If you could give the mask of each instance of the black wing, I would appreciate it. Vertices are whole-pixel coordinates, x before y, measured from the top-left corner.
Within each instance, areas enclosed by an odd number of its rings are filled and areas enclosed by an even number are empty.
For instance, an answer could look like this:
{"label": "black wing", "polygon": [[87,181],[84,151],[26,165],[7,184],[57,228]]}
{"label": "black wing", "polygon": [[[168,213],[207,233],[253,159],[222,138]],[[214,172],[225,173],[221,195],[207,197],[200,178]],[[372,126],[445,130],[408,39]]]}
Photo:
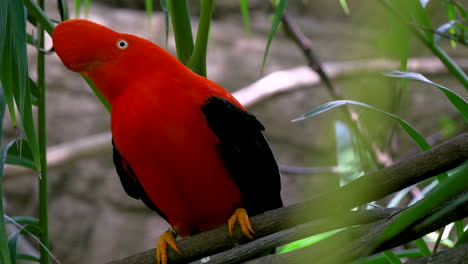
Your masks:
{"label": "black wing", "polygon": [[207,101],[201,108],[211,128],[219,139],[219,149],[226,168],[240,190],[243,202],[242,206],[248,211],[249,215],[255,215],[270,210],[282,207],[282,202],[280,194],[281,186],[280,176],[277,164],[266,140],[262,133],[264,129],[263,125],[251,114],[243,110],[226,100],[218,97],[211,97]]}
{"label": "black wing", "polygon": [[156,212],[162,217],[167,220],[167,219],[164,213],[156,207],[146,193],[144,189],[127,161],[123,158],[118,150],[115,146],[114,142],[112,139],[113,151],[113,161],[125,192],[130,196],[136,199],[141,199],[145,205]]}

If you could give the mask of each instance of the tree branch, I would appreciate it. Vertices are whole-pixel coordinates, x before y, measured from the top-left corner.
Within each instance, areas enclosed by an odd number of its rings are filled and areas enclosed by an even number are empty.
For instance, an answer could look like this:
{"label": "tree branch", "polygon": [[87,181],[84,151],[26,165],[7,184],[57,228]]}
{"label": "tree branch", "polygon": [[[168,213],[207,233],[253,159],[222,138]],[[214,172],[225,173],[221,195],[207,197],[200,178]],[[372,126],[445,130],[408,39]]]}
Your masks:
{"label": "tree branch", "polygon": [[[342,219],[336,216],[343,216],[350,209],[369,202],[380,199],[398,190],[402,189],[456,167],[466,161],[468,157],[468,133],[465,133],[425,152],[416,155],[379,171],[363,176],[357,180],[343,187],[331,192],[319,195],[309,201],[271,211],[251,218],[251,222],[258,238],[318,219],[334,216],[335,219]],[[184,252],[183,256],[179,255],[172,250],[168,250],[169,263],[176,263],[192,261],[232,248],[237,243],[244,243],[249,242],[237,227],[232,238],[227,235],[227,226],[218,228],[178,241],[179,248]],[[127,258],[122,260],[112,262],[111,264],[154,263],[154,249],[152,249]]]}
{"label": "tree branch", "polygon": [[426,257],[417,258],[408,260],[405,264],[453,264],[468,263],[468,244],[464,244],[453,248],[447,249],[430,256]]}
{"label": "tree branch", "polygon": [[[372,222],[389,217],[399,212],[404,209],[390,208],[376,208],[378,209],[367,210],[351,211],[339,216],[335,215],[330,217],[319,219],[278,232],[255,240],[251,242],[233,248],[227,251],[211,256],[209,264],[220,264],[241,263],[257,257],[263,253],[282,245],[328,231],[343,228],[349,226],[358,225]],[[192,264],[203,264],[201,260],[192,262]]]}
{"label": "tree branch", "polygon": [[[252,241],[244,236],[238,227],[235,229],[233,237],[229,237],[226,225],[188,238],[182,239],[177,242],[178,247],[185,255],[180,255],[172,250],[168,250],[168,255],[169,263],[187,263],[191,261],[196,261],[193,263],[202,263],[198,260],[204,257],[233,248],[231,251],[224,252],[210,257],[210,263],[220,263],[229,260],[243,259],[248,260],[251,256],[269,249],[315,234],[339,228],[376,221],[391,216],[402,209],[395,209],[381,208],[369,210],[362,210],[354,212],[349,212],[342,214],[344,221],[337,222],[332,220],[332,217],[319,219],[311,222],[294,227],[294,223],[289,222],[288,219],[291,214],[300,214],[296,207],[291,210],[282,210],[286,208],[270,211],[268,218],[258,216],[250,218],[255,231],[255,236],[260,238]],[[111,262],[107,264],[155,264],[155,249],[151,249],[123,259]],[[239,252],[246,253],[247,257],[238,255]],[[238,247],[237,244],[244,244]]]}
{"label": "tree branch", "polygon": [[[436,230],[452,222],[462,219],[468,215],[468,202],[465,202],[463,205],[441,217],[435,222],[428,224],[423,223],[414,226],[398,236],[386,242],[379,247],[371,251],[375,242],[379,237],[382,232],[400,216],[401,212],[386,219],[365,225],[349,228],[327,239],[307,247],[298,250],[283,254],[275,255],[270,255],[246,262],[250,264],[277,263],[307,263],[313,255],[315,260],[314,263],[326,264],[343,263],[347,263],[356,259],[386,250],[390,249],[396,246],[410,242],[426,234]],[[442,205],[439,209],[444,207]]]}

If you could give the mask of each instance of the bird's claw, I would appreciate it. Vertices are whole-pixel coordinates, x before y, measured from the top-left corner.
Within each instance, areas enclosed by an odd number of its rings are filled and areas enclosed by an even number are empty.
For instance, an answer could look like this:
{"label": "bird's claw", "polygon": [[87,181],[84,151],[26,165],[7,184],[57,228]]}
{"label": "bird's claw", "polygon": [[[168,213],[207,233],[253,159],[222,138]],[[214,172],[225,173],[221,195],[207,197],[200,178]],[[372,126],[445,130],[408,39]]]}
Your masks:
{"label": "bird's claw", "polygon": [[168,263],[167,256],[167,247],[168,245],[173,249],[180,254],[182,254],[176,243],[176,236],[175,232],[171,230],[168,230],[162,234],[159,238],[158,242],[157,243],[156,252],[157,264],[166,264]]}
{"label": "bird's claw", "polygon": [[238,222],[244,235],[251,239],[254,239],[253,234],[256,234],[255,233],[251,225],[247,212],[244,208],[237,208],[233,214],[228,221],[228,231],[230,236],[232,236],[233,229],[236,222]]}

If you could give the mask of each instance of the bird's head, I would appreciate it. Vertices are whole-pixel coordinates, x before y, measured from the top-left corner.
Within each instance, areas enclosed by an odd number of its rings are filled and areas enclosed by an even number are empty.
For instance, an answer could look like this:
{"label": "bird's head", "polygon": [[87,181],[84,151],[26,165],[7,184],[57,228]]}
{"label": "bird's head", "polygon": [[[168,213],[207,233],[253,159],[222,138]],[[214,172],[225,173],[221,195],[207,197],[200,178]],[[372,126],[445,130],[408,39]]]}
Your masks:
{"label": "bird's head", "polygon": [[82,73],[90,79],[109,101],[136,81],[152,75],[155,79],[158,74],[174,75],[179,71],[184,71],[185,66],[163,49],[148,40],[132,35],[117,32],[96,23],[82,19],[73,19],[58,24],[52,35],[54,49],[66,67],[72,71]]}
{"label": "bird's head", "polygon": [[128,34],[122,34],[90,21],[82,19],[74,19],[59,23],[53,32],[53,44],[56,52],[66,67],[71,70],[77,72],[84,72],[91,71],[95,68],[105,63],[113,62],[117,62],[122,55],[130,53],[142,39]]}

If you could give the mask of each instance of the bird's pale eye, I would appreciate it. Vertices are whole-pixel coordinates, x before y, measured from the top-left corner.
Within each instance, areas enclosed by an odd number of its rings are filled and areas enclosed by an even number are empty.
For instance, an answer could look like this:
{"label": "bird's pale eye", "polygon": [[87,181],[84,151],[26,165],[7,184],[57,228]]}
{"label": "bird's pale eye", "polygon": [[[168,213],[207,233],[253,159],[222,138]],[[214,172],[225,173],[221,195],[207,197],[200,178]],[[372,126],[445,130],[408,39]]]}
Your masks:
{"label": "bird's pale eye", "polygon": [[117,39],[116,45],[119,49],[123,50],[127,48],[128,46],[128,42],[126,40],[120,39],[118,41]]}

